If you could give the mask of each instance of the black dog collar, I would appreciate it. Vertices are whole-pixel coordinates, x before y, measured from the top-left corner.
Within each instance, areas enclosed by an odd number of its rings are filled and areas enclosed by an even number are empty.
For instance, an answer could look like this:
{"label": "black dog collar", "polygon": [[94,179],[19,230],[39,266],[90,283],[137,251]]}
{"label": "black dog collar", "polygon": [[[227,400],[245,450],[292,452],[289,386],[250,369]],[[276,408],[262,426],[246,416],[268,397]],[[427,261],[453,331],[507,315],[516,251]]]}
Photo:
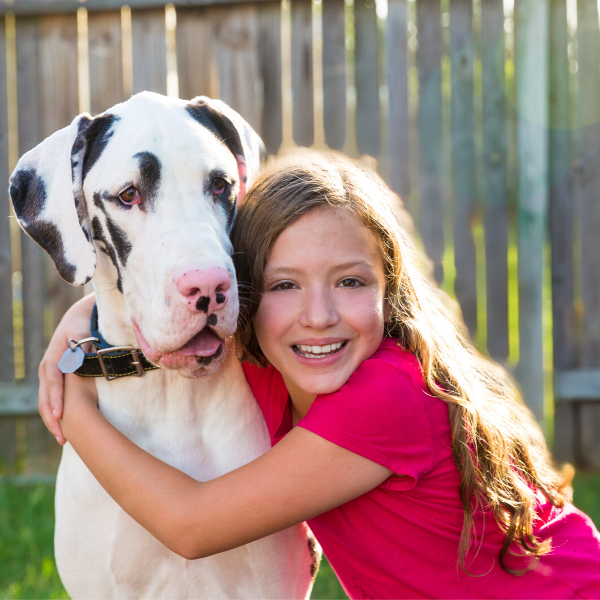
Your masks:
{"label": "black dog collar", "polygon": [[96,303],[92,311],[91,324],[91,338],[85,338],[92,342],[97,351],[92,353],[85,353],[83,364],[74,373],[82,377],[104,377],[108,380],[131,375],[141,377],[145,371],[154,370],[159,368],[148,361],[140,349],[129,346],[123,346],[113,347],[103,338],[98,329],[98,313]]}

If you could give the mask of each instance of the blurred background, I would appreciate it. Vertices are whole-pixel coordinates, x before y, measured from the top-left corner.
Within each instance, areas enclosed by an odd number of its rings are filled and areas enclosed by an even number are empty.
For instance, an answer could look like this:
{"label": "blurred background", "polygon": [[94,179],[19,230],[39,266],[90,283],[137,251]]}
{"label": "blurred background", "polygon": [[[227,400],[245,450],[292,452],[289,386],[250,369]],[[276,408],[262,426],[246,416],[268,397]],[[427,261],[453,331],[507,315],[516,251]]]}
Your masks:
{"label": "blurred background", "polygon": [[[600,522],[600,267],[600,32],[597,0],[255,0],[235,4],[224,0],[182,0],[170,4],[149,0],[0,0],[0,189],[7,189],[9,175],[21,155],[85,110],[96,115],[143,89],[188,99],[200,94],[223,99],[244,116],[262,137],[271,155],[299,146],[340,150],[353,157],[363,156],[404,200],[442,288],[459,303],[467,326],[479,349],[507,367],[519,382],[525,400],[540,422],[557,459],[576,464],[575,502]],[[43,250],[21,233],[4,196],[0,198],[0,598],[64,596],[52,558],[52,486],[61,451],[37,416],[37,367],[56,322],[83,291],[63,283]],[[344,597],[328,567],[319,576],[313,598]]]}

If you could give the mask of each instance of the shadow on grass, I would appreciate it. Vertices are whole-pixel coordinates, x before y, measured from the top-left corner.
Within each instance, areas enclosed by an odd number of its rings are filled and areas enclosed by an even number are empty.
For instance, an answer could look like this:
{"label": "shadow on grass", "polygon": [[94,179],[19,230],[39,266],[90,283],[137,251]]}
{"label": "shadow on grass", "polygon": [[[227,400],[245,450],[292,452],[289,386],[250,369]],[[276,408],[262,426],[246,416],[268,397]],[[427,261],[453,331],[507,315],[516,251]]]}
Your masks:
{"label": "shadow on grass", "polygon": [[[53,556],[54,498],[54,486],[46,484],[19,486],[4,483],[0,487],[0,599],[47,599],[68,598],[58,576]],[[574,503],[590,516],[600,529],[600,474],[577,473],[574,482]],[[311,597],[316,600],[347,599],[330,565],[324,558]]]}

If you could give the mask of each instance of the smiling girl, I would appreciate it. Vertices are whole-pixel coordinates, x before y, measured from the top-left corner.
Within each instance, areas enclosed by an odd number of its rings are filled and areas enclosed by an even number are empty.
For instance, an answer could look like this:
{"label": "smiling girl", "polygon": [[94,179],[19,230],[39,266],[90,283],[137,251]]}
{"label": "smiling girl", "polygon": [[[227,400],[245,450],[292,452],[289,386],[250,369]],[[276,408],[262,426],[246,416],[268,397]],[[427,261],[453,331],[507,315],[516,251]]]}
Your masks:
{"label": "smiling girl", "polygon": [[503,370],[478,354],[418,266],[418,256],[405,230],[397,223],[389,203],[390,193],[376,177],[341,159],[314,159],[261,174],[242,204],[232,235],[240,292],[240,325],[237,335],[245,373],[265,417],[273,448],[250,464],[209,482],[198,482],[142,451],[113,428],[96,409],[95,387],[73,375],[66,378],[63,433],[111,496],[134,518],[173,551],[191,560],[226,550],[307,520],[350,598],[600,598],[600,535],[588,518],[570,504],[562,477],[552,468],[543,436]]}

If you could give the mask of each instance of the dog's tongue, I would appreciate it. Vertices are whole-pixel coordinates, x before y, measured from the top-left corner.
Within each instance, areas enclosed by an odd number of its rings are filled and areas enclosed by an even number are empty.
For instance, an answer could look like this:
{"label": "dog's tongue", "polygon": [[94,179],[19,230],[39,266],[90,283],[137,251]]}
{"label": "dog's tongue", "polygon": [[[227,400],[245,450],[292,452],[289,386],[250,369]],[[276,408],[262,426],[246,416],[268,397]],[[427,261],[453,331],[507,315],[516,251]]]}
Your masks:
{"label": "dog's tongue", "polygon": [[176,351],[176,354],[187,356],[198,356],[202,357],[211,356],[217,351],[222,342],[222,340],[206,327],[196,335],[185,345],[180,349]]}

